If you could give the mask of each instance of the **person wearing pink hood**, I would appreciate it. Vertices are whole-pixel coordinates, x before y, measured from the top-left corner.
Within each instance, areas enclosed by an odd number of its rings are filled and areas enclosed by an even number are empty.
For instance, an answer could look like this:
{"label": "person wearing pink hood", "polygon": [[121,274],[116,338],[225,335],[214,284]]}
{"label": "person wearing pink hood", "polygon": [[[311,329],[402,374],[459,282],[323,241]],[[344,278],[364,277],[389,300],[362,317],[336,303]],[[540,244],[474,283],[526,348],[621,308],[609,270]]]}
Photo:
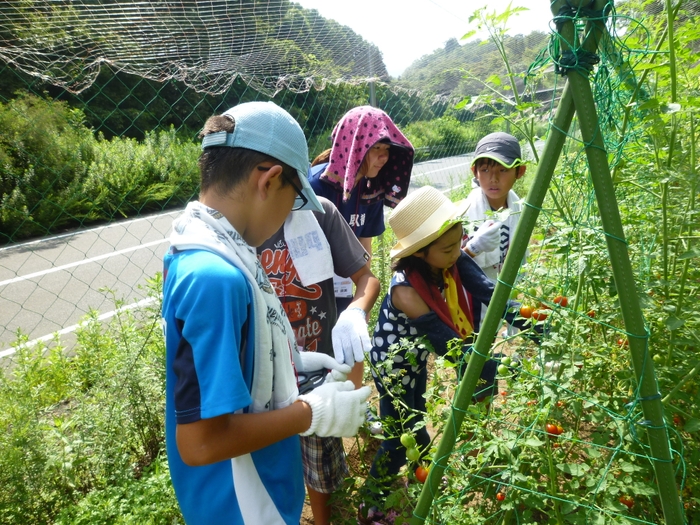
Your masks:
{"label": "person wearing pink hood", "polygon": [[[309,182],[315,193],[332,201],[339,210],[368,253],[372,253],[371,239],[380,235],[385,231],[383,207],[387,206],[393,209],[407,194],[414,160],[414,147],[383,110],[370,106],[360,106],[349,110],[336,125],[331,135],[332,147],[313,160],[309,175]],[[339,313],[343,311],[352,299],[352,285],[336,279],[336,299]]]}

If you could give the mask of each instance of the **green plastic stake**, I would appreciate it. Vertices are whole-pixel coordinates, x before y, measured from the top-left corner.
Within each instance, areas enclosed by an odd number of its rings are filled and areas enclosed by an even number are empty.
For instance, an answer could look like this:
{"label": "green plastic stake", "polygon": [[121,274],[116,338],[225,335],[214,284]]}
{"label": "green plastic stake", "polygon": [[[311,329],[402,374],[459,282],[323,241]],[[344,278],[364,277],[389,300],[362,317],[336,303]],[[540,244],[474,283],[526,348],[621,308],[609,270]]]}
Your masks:
{"label": "green plastic stake", "polygon": [[[571,69],[567,75],[585,148],[612,267],[614,279],[618,293],[621,312],[628,338],[632,363],[639,386],[639,394],[655,473],[664,516],[667,524],[681,524],[685,522],[673,466],[669,438],[663,416],[663,407],[654,370],[653,361],[648,351],[648,336],[641,309],[628,252],[606,152],[598,122],[597,113],[588,76]],[[560,31],[564,45],[575,42],[575,29],[573,23],[569,20],[562,24]],[[594,9],[602,10],[606,0],[596,0]],[[554,14],[561,0],[551,5]]]}
{"label": "green plastic stake", "polygon": [[566,138],[574,113],[574,108],[569,86],[566,84],[554,117],[552,129],[546,141],[533,183],[529,192],[500,276],[499,280],[510,284],[505,286],[499,281],[483,322],[465,373],[458,387],[453,402],[450,418],[447,422],[426,481],[420,495],[410,523],[414,525],[419,525],[425,521],[434,497],[437,493],[446,466],[446,462],[452,452],[464,418],[465,412],[475,391],[476,384],[484,364],[491,351],[491,344],[501,322],[501,313],[505,308],[516,276],[528,246],[529,239],[534,227]]}

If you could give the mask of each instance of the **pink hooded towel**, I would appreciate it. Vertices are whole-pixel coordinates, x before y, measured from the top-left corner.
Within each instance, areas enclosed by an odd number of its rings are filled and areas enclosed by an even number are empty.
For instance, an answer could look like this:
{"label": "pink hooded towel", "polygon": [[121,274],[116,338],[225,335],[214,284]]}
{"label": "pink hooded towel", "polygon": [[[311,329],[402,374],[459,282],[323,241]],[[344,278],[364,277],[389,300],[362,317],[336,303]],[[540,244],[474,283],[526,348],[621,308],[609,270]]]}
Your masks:
{"label": "pink hooded towel", "polygon": [[374,179],[362,179],[359,186],[361,203],[368,205],[383,200],[386,206],[393,208],[406,196],[410,180],[414,156],[414,148],[385,112],[371,106],[361,106],[348,111],[336,125],[331,135],[332,147],[328,166],[324,174],[320,176],[343,191],[343,201],[347,201],[354,186],[358,171],[367,152],[379,141],[390,143],[389,159]]}

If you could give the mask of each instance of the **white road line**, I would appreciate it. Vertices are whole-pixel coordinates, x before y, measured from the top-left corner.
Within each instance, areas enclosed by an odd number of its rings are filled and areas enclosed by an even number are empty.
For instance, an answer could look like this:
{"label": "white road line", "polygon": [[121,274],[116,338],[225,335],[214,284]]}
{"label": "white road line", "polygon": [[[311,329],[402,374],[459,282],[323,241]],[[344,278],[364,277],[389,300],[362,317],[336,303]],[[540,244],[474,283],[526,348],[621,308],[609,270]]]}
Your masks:
{"label": "white road line", "polygon": [[65,270],[70,268],[120,255],[169,241],[169,238],[165,238],[160,240],[154,241],[136,246],[124,249],[68,264],[17,277],[3,281],[0,281],[0,287],[10,284],[56,272]]}
{"label": "white road line", "polygon": [[[97,320],[102,321],[110,318],[122,312],[134,309],[142,308],[155,302],[156,298],[148,298],[125,306],[113,311],[98,315]],[[81,323],[70,326],[48,335],[46,335],[23,344],[21,346],[31,347],[40,342],[44,342],[52,340],[57,335],[64,335],[73,332],[77,329],[85,324],[85,322],[81,322]],[[17,352],[18,347],[13,347],[0,352],[0,359],[11,355]]]}
{"label": "white road line", "polygon": [[163,216],[182,213],[182,210],[177,210],[170,212],[166,212],[159,215],[151,215],[144,217],[123,221],[116,222],[101,226],[69,233],[51,236],[19,244],[15,244],[1,248],[0,247],[0,252],[40,244],[44,242],[71,237],[95,231],[108,229],[121,226],[125,226],[144,221],[154,218],[158,218]]}

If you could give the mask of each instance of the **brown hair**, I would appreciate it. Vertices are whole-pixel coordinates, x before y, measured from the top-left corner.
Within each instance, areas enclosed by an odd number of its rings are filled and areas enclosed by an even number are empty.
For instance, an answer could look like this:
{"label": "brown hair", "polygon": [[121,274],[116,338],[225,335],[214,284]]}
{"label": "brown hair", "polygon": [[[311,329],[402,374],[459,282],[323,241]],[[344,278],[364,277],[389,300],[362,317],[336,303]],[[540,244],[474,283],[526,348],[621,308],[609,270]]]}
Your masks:
{"label": "brown hair", "polygon": [[312,160],[311,165],[312,167],[318,165],[318,164],[327,163],[330,161],[330,156],[331,150],[330,148],[325,150],[318,155]]}

